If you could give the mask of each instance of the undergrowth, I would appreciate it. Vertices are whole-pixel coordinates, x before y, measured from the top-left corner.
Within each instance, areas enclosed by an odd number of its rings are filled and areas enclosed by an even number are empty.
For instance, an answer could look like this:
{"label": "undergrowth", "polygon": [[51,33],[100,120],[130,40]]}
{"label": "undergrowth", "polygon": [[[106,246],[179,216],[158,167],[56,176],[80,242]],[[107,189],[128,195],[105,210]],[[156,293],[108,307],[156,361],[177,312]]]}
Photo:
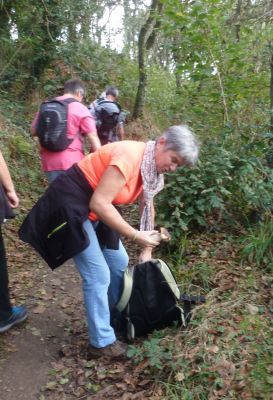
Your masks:
{"label": "undergrowth", "polygon": [[241,252],[242,260],[248,260],[257,266],[263,268],[269,272],[273,272],[273,263],[272,259],[273,255],[273,218],[271,213],[267,213],[264,217],[257,225],[253,227],[249,227],[248,231],[242,240],[242,248]]}
{"label": "undergrowth", "polygon": [[[272,399],[272,362],[273,346],[272,301],[269,296],[273,286],[273,281],[269,274],[250,263],[241,263],[237,253],[232,250],[237,238],[230,238],[227,243],[220,234],[205,234],[188,240],[188,247],[195,249],[194,255],[190,252],[184,256],[183,265],[176,265],[175,272],[180,287],[192,293],[206,293],[206,303],[194,309],[191,321],[186,330],[176,327],[153,333],[144,341],[143,346],[130,347],[130,354],[137,363],[146,361],[145,375],[151,375],[163,391],[163,399],[209,400]],[[174,266],[174,258],[170,261]]]}
{"label": "undergrowth", "polygon": [[216,140],[207,140],[201,151],[199,164],[194,169],[179,168],[175,173],[167,175],[164,191],[160,192],[156,201],[158,213],[157,217],[164,226],[172,231],[175,246],[179,252],[181,232],[209,229],[214,230],[232,227],[248,223],[253,213],[262,213],[271,207],[273,192],[273,170],[266,165],[265,158],[265,152],[266,144],[263,138],[258,136],[251,144],[242,142],[238,137],[232,142],[221,136]]}
{"label": "undergrowth", "polygon": [[17,103],[15,104],[1,97],[1,105],[2,111],[0,127],[0,148],[9,167],[15,186],[20,198],[28,200],[29,206],[35,202],[38,196],[44,192],[45,188],[45,181],[41,173],[41,167],[38,149],[29,132],[30,120],[24,118],[25,112],[23,104]]}

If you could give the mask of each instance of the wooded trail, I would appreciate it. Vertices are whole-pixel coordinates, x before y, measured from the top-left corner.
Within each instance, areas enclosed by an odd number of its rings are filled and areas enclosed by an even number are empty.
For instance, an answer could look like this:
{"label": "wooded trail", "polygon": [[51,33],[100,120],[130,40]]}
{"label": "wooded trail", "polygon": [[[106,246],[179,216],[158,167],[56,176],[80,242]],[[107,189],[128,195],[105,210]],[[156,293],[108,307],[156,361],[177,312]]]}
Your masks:
{"label": "wooded trail", "polygon": [[[143,375],[143,369],[145,365],[135,366],[130,358],[124,361],[113,361],[102,358],[98,360],[88,360],[86,349],[88,341],[80,278],[71,260],[53,272],[34,251],[20,241],[14,233],[15,230],[11,223],[6,229],[7,244],[9,264],[13,266],[10,270],[10,283],[12,296],[17,303],[26,303],[29,313],[29,317],[23,325],[16,327],[0,336],[0,348],[4,349],[1,355],[0,368],[0,400],[32,400],[113,399],[142,399],[153,398],[153,383]],[[135,248],[131,247],[132,260],[137,253]]]}

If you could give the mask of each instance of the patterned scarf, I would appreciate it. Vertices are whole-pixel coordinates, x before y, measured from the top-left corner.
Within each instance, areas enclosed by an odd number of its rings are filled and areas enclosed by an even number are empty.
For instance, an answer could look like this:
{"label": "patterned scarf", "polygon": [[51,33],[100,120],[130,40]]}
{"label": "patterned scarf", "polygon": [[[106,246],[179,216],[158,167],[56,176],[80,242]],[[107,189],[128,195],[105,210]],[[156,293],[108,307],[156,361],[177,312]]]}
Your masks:
{"label": "patterned scarf", "polygon": [[163,189],[164,185],[164,178],[163,174],[158,174],[156,169],[155,158],[155,141],[149,141],[146,145],[142,162],[141,167],[141,173],[143,185],[143,199],[144,203],[140,223],[140,230],[147,230],[149,231],[154,229],[154,225],[152,219],[152,202],[153,198],[159,191]]}

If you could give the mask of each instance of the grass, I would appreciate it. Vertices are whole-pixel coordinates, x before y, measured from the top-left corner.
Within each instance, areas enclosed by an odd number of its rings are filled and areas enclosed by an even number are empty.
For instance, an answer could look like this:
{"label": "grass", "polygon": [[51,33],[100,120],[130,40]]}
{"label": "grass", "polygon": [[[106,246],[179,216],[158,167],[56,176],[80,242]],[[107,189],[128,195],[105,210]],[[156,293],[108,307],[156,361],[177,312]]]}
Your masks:
{"label": "grass", "polygon": [[249,260],[253,264],[258,267],[262,267],[267,269],[273,271],[273,264],[272,260],[273,256],[273,217],[270,213],[269,215],[267,215],[263,221],[259,223],[255,229],[250,229],[248,233],[244,238],[242,242],[243,247],[241,251],[242,261]]}

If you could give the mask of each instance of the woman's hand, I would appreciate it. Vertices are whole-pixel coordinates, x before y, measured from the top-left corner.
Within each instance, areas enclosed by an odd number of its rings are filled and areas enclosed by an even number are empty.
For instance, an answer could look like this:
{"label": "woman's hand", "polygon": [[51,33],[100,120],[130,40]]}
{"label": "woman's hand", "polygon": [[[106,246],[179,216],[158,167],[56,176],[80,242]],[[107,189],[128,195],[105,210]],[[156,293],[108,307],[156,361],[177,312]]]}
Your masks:
{"label": "woman's hand", "polygon": [[139,256],[139,263],[142,263],[148,261],[152,259],[152,248],[150,247],[146,247],[144,248],[143,248]]}
{"label": "woman's hand", "polygon": [[6,194],[8,202],[11,207],[11,208],[15,208],[18,207],[19,203],[19,200],[17,195],[14,189],[12,190],[6,191]]}
{"label": "woman's hand", "polygon": [[158,231],[153,230],[155,231],[136,231],[135,236],[134,234],[133,240],[138,244],[144,247],[150,247],[152,248],[158,246],[160,243],[160,236],[158,232]]}

